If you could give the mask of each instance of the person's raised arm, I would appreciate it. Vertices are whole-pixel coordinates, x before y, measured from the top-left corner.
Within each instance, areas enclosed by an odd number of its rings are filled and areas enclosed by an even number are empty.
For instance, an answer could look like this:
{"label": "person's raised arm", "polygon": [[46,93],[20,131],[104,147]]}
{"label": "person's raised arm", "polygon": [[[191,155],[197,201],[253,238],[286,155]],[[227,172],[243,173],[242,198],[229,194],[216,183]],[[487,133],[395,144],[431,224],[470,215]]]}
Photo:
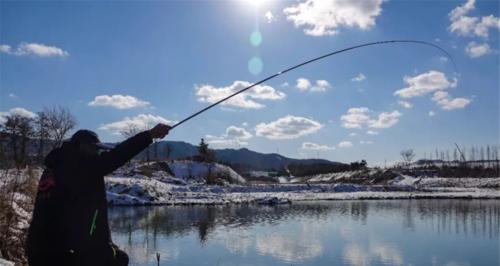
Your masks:
{"label": "person's raised arm", "polygon": [[117,145],[111,150],[103,152],[96,157],[95,166],[91,166],[94,175],[101,176],[107,175],[123,165],[150,145],[154,139],[162,139],[168,134],[171,127],[160,123],[151,129],[140,133],[128,139]]}

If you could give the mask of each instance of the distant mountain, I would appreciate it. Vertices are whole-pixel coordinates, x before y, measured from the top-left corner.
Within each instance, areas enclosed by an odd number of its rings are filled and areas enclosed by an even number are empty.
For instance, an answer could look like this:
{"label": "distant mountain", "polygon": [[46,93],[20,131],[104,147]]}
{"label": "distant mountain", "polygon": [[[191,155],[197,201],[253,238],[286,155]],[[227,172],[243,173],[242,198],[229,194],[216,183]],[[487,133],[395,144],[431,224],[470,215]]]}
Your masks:
{"label": "distant mountain", "polygon": [[[296,169],[309,167],[313,173],[322,172],[332,172],[348,165],[321,159],[295,159],[286,157],[276,153],[265,154],[253,151],[245,148],[240,149],[214,149],[215,155],[217,161],[230,166],[239,173],[243,173],[249,171],[272,171],[281,172],[293,168],[295,173],[300,172]],[[180,141],[159,141],[150,146],[148,149],[140,153],[136,158],[144,160],[148,157],[148,152],[150,160],[157,159],[161,160],[168,159],[173,159],[188,158],[198,154],[198,147],[192,144]],[[39,151],[39,140],[31,138],[28,142],[26,151],[30,158],[33,162]],[[10,156],[9,149],[9,135],[0,133],[0,148],[6,152],[5,156]],[[45,143],[44,154],[47,154],[50,150],[53,142],[49,140]]]}
{"label": "distant mountain", "polygon": [[[285,170],[290,164],[301,165],[319,165],[344,166],[345,164],[322,159],[296,159],[290,158],[274,153],[266,154],[253,151],[246,148],[239,149],[214,149],[217,161],[233,166],[238,172],[253,170],[278,171]],[[197,146],[185,142],[175,141],[162,141],[156,143],[149,148],[150,158],[164,159],[168,158],[172,159],[187,158],[198,154]],[[142,158],[147,155],[145,151],[139,155]]]}

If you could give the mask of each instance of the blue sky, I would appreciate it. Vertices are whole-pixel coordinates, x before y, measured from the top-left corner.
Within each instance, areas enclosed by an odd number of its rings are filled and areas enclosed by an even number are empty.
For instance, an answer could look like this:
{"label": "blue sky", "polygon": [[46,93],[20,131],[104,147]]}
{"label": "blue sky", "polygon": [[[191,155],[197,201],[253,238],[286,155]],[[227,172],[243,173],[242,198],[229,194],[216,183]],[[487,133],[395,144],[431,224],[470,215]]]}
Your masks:
{"label": "blue sky", "polygon": [[[0,1],[0,117],[13,112],[29,115],[45,106],[60,105],[68,107],[77,117],[78,127],[94,130],[106,141],[122,141],[118,131],[130,124],[141,127],[158,122],[178,121],[230,92],[298,63],[331,51],[366,42],[393,39],[416,39],[436,43],[451,53],[458,67],[458,74],[442,52],[426,46],[405,44],[371,47],[342,54],[307,66],[281,76],[223,106],[215,108],[174,130],[167,139],[198,143],[203,136],[217,148],[244,147],[261,152],[277,152],[294,158],[323,158],[344,162],[365,159],[372,164],[398,160],[401,149],[413,148],[419,157],[436,149],[452,149],[455,142],[462,146],[499,144],[499,1],[350,1],[285,1],[261,0],[259,6],[249,1],[105,1],[58,2],[54,1]],[[262,69],[248,66],[252,58],[262,62]]]}

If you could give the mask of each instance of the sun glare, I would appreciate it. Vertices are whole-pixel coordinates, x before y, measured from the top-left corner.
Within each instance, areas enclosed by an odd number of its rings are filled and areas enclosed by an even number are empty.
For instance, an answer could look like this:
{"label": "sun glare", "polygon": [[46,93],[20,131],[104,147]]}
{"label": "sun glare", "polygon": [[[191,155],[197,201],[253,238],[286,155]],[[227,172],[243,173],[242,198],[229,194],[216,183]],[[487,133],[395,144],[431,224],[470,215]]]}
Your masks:
{"label": "sun glare", "polygon": [[269,0],[245,0],[243,1],[255,7],[262,7],[265,3],[271,1]]}

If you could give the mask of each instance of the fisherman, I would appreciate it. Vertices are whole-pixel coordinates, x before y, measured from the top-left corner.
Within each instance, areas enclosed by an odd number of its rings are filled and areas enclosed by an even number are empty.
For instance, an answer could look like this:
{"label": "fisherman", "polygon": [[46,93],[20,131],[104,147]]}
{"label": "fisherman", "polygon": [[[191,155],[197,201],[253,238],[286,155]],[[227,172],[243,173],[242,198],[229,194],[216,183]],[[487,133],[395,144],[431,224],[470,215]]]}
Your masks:
{"label": "fisherman", "polygon": [[45,169],[39,182],[35,206],[26,244],[26,254],[30,266],[48,265],[81,266],[128,265],[128,257],[126,253],[118,248],[112,241],[108,221],[106,193],[104,177],[123,165],[151,144],[153,140],[164,138],[172,127],[160,123],[151,129],[138,134],[113,147],[100,142],[96,133],[88,130],[78,130],[69,140],[64,142],[62,146],[51,151],[45,159]]}

